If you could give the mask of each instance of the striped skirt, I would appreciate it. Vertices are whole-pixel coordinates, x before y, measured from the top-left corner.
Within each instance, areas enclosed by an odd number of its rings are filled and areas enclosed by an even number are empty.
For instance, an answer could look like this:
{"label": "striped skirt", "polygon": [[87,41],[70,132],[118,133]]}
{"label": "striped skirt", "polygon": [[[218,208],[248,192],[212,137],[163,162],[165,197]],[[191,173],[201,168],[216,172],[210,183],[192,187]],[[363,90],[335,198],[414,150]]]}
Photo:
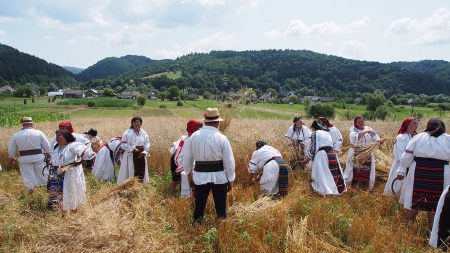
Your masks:
{"label": "striped skirt", "polygon": [[48,210],[49,209],[53,209],[60,208],[62,207],[63,195],[63,187],[65,172],[64,172],[60,174],[57,173],[58,167],[52,167],[50,172],[49,175],[47,185],[47,192],[49,195],[49,201],[47,205]]}
{"label": "striped skirt", "polygon": [[448,165],[448,161],[434,159],[428,158],[423,158],[415,157],[416,164],[415,168],[413,190],[412,203],[413,203],[411,208],[424,211],[435,212],[441,194],[442,194],[444,186],[444,166]]}
{"label": "striped skirt", "polygon": [[279,185],[279,195],[283,196],[287,195],[288,185],[288,181],[289,167],[285,161],[281,158],[274,159],[277,163],[279,167],[279,179],[278,177]]}
{"label": "striped skirt", "polygon": [[334,151],[331,151],[327,153],[328,159],[329,168],[335,182],[337,189],[339,193],[340,194],[346,190],[345,182],[344,181],[343,176],[340,169],[338,160],[336,155]]}

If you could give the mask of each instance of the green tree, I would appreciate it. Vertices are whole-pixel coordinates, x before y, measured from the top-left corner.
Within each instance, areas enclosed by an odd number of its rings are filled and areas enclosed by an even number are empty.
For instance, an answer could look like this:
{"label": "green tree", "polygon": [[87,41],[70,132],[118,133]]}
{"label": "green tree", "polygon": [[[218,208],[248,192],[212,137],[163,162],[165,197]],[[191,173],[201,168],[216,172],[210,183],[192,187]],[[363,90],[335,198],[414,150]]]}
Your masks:
{"label": "green tree", "polygon": [[398,105],[399,104],[399,100],[397,95],[393,95],[389,98],[389,102],[390,100],[394,105]]}
{"label": "green tree", "polygon": [[168,97],[171,101],[174,98],[178,98],[180,94],[180,91],[178,87],[176,86],[172,86],[167,89]]}
{"label": "green tree", "polygon": [[104,90],[103,88],[102,94],[101,92],[102,96],[107,97],[113,97],[115,93],[113,89],[109,88],[105,88]]}
{"label": "green tree", "polygon": [[143,94],[141,94],[137,96],[136,100],[138,105],[142,107],[144,106],[147,100],[147,96]]}
{"label": "green tree", "polygon": [[293,102],[291,103],[297,104],[299,101],[297,96],[290,96],[288,100],[288,103]]}
{"label": "green tree", "polygon": [[366,110],[371,111],[376,111],[378,107],[385,104],[386,100],[385,96],[381,93],[377,93],[375,94],[367,94],[366,100],[366,104],[367,104]]}
{"label": "green tree", "polygon": [[335,113],[334,109],[335,108],[330,105],[321,103],[312,103],[306,112],[308,117],[317,118],[322,116],[325,117],[329,118],[333,118],[335,117]]}
{"label": "green tree", "polygon": [[209,98],[211,94],[209,91],[205,91],[202,95],[203,98],[205,99],[209,99]]}
{"label": "green tree", "polygon": [[34,93],[33,92],[31,88],[32,87],[27,86],[20,86],[14,91],[13,96],[16,97],[32,97],[30,96]]}
{"label": "green tree", "polygon": [[40,96],[44,96],[47,95],[48,91],[46,87],[42,86],[38,88],[40,89],[39,90]]}

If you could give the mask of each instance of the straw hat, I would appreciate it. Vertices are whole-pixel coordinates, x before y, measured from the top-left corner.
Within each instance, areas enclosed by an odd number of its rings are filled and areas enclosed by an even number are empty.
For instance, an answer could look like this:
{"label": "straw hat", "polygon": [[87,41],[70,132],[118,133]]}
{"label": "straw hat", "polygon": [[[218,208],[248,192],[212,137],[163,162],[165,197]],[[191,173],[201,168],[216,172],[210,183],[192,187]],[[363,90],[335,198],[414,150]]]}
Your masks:
{"label": "straw hat", "polygon": [[218,109],[216,108],[207,108],[206,112],[204,116],[203,122],[208,123],[206,122],[210,122],[223,121],[223,120],[224,119],[220,118]]}
{"label": "straw hat", "polygon": [[20,123],[23,124],[33,123],[33,121],[31,117],[24,117],[20,119]]}

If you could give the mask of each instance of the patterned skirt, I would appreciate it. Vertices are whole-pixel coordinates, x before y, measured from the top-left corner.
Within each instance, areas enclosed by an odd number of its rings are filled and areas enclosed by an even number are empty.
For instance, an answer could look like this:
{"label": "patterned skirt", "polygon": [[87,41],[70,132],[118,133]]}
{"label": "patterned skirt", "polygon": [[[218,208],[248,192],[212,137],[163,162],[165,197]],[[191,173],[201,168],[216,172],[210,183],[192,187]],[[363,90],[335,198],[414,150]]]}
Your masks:
{"label": "patterned skirt", "polygon": [[372,155],[362,158],[357,158],[358,154],[355,149],[355,151],[353,165],[353,174],[352,185],[358,185],[363,186],[369,188],[370,177],[372,164],[371,160],[372,156]]}
{"label": "patterned skirt", "polygon": [[335,182],[337,189],[339,193],[340,194],[346,190],[345,182],[344,181],[343,176],[340,169],[338,160],[336,155],[334,151],[331,151],[327,153],[328,159],[329,168]]}
{"label": "patterned skirt", "polygon": [[424,211],[435,212],[436,210],[439,199],[443,191],[444,185],[444,166],[448,165],[448,161],[434,159],[428,158],[423,158],[415,157],[416,164],[415,168],[413,190],[412,203],[413,203],[411,208]]}
{"label": "patterned skirt", "polygon": [[48,210],[49,209],[55,209],[60,208],[62,207],[63,195],[63,187],[65,172],[58,174],[57,171],[58,167],[52,167],[51,171],[49,173],[47,185],[47,192],[49,195],[49,201],[47,205]]}
{"label": "patterned skirt", "polygon": [[279,191],[279,195],[283,196],[287,195],[288,185],[288,181],[289,167],[285,161],[281,158],[274,159],[277,163],[279,167]]}

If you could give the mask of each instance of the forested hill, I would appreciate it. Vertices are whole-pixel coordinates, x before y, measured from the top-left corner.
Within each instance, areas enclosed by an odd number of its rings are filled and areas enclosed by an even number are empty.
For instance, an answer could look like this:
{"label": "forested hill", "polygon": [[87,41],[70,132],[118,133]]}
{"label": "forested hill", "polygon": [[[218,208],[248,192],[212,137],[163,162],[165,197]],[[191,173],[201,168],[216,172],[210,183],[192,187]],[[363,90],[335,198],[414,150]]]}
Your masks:
{"label": "forested hill", "polygon": [[[180,57],[172,61],[157,61],[121,75],[121,78],[130,78],[135,79],[167,71],[173,71],[182,70],[183,78],[177,79],[175,84],[181,88],[188,87],[215,92],[224,90],[237,89],[244,86],[264,91],[268,88],[274,88],[278,91],[286,92],[293,91],[305,95],[329,95],[343,97],[360,92],[372,92],[376,90],[382,90],[387,95],[410,93],[419,94],[448,94],[450,90],[450,81],[439,78],[430,73],[413,72],[377,62],[351,60],[340,57],[321,54],[305,50],[264,50],[260,51],[213,51],[209,53],[194,53]],[[162,78],[152,79],[150,84],[155,88],[169,87],[173,81]]]}
{"label": "forested hill", "polygon": [[0,43],[0,85],[10,85],[13,87],[28,83],[32,83],[40,85],[48,85],[52,82],[58,86],[64,86],[69,87],[77,83],[74,74],[55,64],[49,63],[44,60],[34,56],[21,52],[16,49]]}
{"label": "forested hill", "polygon": [[77,74],[83,71],[85,69],[81,68],[74,67],[68,66],[61,66],[65,69],[73,73],[73,74]]}
{"label": "forested hill", "polygon": [[398,67],[405,70],[406,70],[436,75],[434,76],[445,79],[449,81],[450,81],[450,62],[445,61],[441,60],[421,60],[423,61],[413,62],[393,62],[389,64],[392,66]]}
{"label": "forested hill", "polygon": [[153,62],[155,60],[142,56],[131,55],[127,55],[119,58],[117,57],[109,57],[99,61],[95,64],[89,67],[81,72],[77,75],[80,80],[84,82],[88,81],[92,79],[102,79],[106,78],[110,76],[116,77],[128,71],[135,69],[140,66]]}

